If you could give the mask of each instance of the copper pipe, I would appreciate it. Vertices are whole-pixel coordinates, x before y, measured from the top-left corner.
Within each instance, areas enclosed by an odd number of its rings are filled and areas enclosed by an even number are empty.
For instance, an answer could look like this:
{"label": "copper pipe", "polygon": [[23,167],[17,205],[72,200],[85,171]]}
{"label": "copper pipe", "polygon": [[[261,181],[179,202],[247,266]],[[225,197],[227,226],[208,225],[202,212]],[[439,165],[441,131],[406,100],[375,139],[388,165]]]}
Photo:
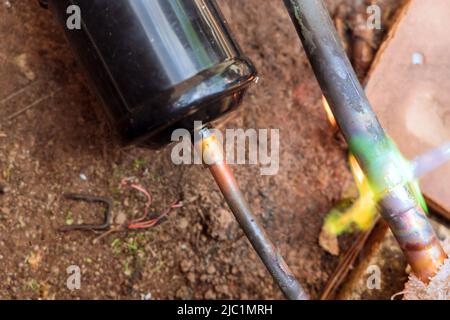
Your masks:
{"label": "copper pipe", "polygon": [[372,109],[363,89],[346,55],[323,0],[284,0],[285,5],[297,30],[317,79],[353,155],[357,158],[378,198],[381,215],[388,223],[414,272],[425,283],[436,273],[447,257],[420,205],[418,198],[417,191],[409,180],[408,167],[394,144],[385,133]]}
{"label": "copper pipe", "polygon": [[196,143],[198,148],[202,153],[202,159],[207,166],[223,194],[225,199],[234,215],[253,247],[284,294],[288,299],[295,300],[307,300],[308,296],[299,283],[287,265],[279,252],[275,247],[251,210],[238,186],[234,176],[229,166],[225,162],[222,144],[218,141],[216,136],[206,127],[198,131],[200,137],[200,141]]}

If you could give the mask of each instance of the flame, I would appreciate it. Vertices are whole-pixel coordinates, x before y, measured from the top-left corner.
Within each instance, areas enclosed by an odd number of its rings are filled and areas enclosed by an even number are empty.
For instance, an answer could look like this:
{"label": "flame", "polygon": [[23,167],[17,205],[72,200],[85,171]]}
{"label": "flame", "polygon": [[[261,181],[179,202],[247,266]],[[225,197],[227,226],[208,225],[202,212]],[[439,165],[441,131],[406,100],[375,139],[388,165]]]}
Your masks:
{"label": "flame", "polygon": [[322,102],[324,109],[326,112],[328,120],[332,127],[335,128],[337,127],[337,123],[335,118],[327,101],[325,97],[323,95],[322,98]]}
{"label": "flame", "polygon": [[359,164],[354,156],[350,154],[349,159],[350,168],[354,177],[359,196],[350,206],[346,206],[342,211],[337,207],[332,209],[326,218],[324,228],[326,232],[334,235],[338,235],[348,231],[352,231],[355,225],[358,229],[367,230],[372,226],[377,212],[376,207],[377,200],[369,182]]}
{"label": "flame", "polygon": [[349,156],[349,161],[350,167],[356,183],[359,191],[365,183],[366,179],[365,175],[364,175],[363,171],[355,157],[352,155]]}

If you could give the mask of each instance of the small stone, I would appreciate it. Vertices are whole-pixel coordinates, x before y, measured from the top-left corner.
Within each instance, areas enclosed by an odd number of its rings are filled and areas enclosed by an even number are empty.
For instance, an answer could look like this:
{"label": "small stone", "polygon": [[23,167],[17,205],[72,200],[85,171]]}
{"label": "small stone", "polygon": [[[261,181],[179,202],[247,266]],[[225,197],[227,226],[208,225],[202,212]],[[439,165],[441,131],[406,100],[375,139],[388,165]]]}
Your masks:
{"label": "small stone", "polygon": [[39,268],[43,257],[41,252],[39,252],[33,253],[35,252],[31,253],[27,260],[28,265],[30,266],[33,271],[37,271]]}
{"label": "small stone", "polygon": [[209,300],[213,300],[217,298],[216,294],[213,290],[209,289],[204,295],[204,299]]}
{"label": "small stone", "polygon": [[220,227],[225,230],[226,229],[234,222],[234,219],[231,212],[230,211],[223,208],[220,208],[217,213],[217,217]]}
{"label": "small stone", "polygon": [[179,299],[190,299],[190,292],[188,288],[187,287],[183,287],[179,289],[178,289],[176,293],[176,298]]}
{"label": "small stone", "polygon": [[36,76],[32,69],[29,67],[28,62],[28,57],[26,53],[24,53],[15,57],[13,61],[14,63],[28,80],[33,81],[36,79]]}
{"label": "small stone", "polygon": [[231,270],[231,274],[235,275],[238,274],[239,270],[237,267],[233,266]]}
{"label": "small stone", "polygon": [[123,225],[127,220],[127,217],[125,213],[121,211],[116,215],[115,219],[115,223],[119,225]]}
{"label": "small stone", "polygon": [[178,222],[178,227],[183,230],[184,230],[188,227],[189,223],[187,219],[185,218],[180,218]]}
{"label": "small stone", "polygon": [[60,270],[60,269],[55,265],[51,267],[51,272],[52,272],[54,276],[59,274]]}
{"label": "small stone", "polygon": [[145,294],[141,294],[141,300],[144,300],[148,301],[152,299],[152,294],[153,293],[149,292]]}
{"label": "small stone", "polygon": [[232,214],[230,211],[223,208],[219,208],[212,212],[210,216],[211,222],[208,226],[208,232],[213,238],[224,241],[228,239],[228,235],[232,225],[233,225],[234,219]]}
{"label": "small stone", "polygon": [[229,287],[226,285],[216,285],[214,288],[216,292],[225,296],[231,296],[230,294]]}
{"label": "small stone", "polygon": [[41,285],[40,283],[40,295],[43,300],[48,300],[49,298],[50,289],[51,289],[50,285],[46,283],[42,283]]}
{"label": "small stone", "polygon": [[189,272],[186,277],[189,282],[189,283],[194,284],[196,281],[196,276],[194,272]]}
{"label": "small stone", "polygon": [[208,266],[206,270],[208,274],[212,275],[216,273],[216,267],[215,269],[214,265],[209,265],[211,266]]}
{"label": "small stone", "polygon": [[249,296],[248,294],[244,292],[245,293],[241,293],[240,296],[240,300],[249,300]]}
{"label": "small stone", "polygon": [[180,268],[183,273],[186,273],[190,271],[193,265],[192,261],[187,259],[185,259],[180,262]]}

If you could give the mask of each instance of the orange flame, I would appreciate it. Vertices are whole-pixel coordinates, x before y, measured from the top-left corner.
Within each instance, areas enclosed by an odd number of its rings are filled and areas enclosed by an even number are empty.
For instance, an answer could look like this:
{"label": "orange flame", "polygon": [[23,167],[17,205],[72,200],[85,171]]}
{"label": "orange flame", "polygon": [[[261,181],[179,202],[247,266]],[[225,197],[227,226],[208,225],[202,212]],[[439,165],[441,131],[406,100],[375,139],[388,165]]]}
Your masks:
{"label": "orange flame", "polygon": [[359,191],[361,191],[361,187],[365,182],[365,177],[364,173],[355,157],[352,155],[350,155],[349,158],[350,167],[354,177],[356,183],[358,187]]}
{"label": "orange flame", "polygon": [[324,109],[326,112],[328,120],[332,127],[332,128],[336,128],[337,127],[337,123],[335,118],[327,101],[325,97],[323,95],[322,97],[322,102]]}

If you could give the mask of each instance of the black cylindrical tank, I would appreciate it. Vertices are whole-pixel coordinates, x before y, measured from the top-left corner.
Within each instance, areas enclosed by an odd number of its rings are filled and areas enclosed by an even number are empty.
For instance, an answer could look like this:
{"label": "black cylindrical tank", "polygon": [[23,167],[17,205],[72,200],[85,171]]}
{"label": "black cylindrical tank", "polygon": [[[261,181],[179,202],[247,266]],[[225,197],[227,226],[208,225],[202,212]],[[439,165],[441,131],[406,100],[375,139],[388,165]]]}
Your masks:
{"label": "black cylindrical tank", "polygon": [[[256,78],[256,72],[250,61],[244,57],[230,34],[215,2],[210,0],[48,0],[48,5],[65,29],[71,44],[87,70],[93,85],[104,104],[110,121],[125,143],[136,142],[152,147],[158,147],[169,143],[172,130],[176,128],[192,129],[194,120],[202,120],[204,124],[214,120],[238,106],[248,85]],[[79,7],[81,15],[81,28],[69,30],[66,24],[69,17],[77,11],[67,10],[74,5]]]}

